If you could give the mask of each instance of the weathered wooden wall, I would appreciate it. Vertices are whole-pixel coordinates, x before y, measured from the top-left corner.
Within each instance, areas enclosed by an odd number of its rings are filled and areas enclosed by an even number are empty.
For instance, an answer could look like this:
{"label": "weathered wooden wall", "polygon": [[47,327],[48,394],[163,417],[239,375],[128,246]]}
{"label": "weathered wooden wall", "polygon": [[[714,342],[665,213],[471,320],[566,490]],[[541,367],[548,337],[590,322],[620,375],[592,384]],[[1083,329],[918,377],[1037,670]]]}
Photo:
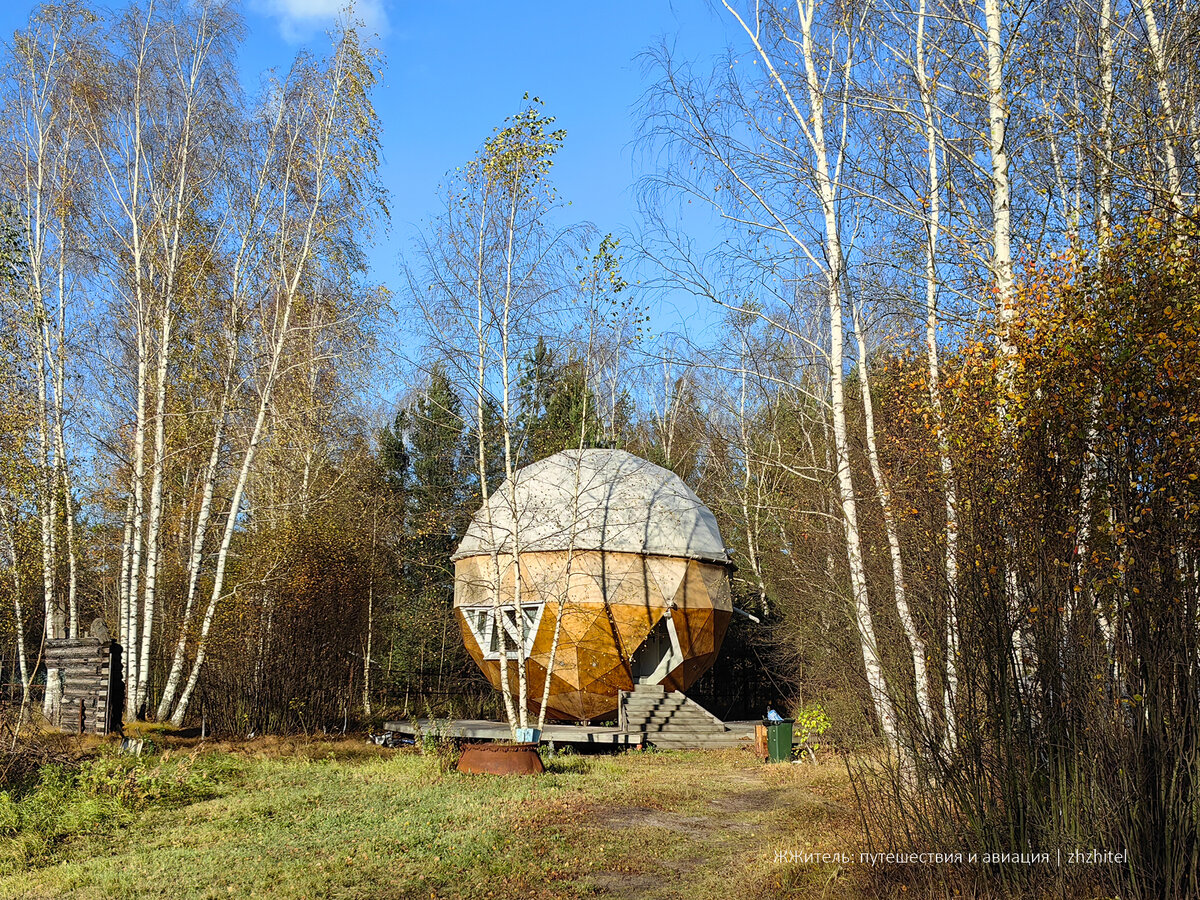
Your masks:
{"label": "weathered wooden wall", "polygon": [[47,670],[57,670],[63,689],[57,726],[69,732],[103,734],[121,731],[124,692],[121,668],[121,646],[114,641],[96,638],[80,638],[46,642],[45,659]]}

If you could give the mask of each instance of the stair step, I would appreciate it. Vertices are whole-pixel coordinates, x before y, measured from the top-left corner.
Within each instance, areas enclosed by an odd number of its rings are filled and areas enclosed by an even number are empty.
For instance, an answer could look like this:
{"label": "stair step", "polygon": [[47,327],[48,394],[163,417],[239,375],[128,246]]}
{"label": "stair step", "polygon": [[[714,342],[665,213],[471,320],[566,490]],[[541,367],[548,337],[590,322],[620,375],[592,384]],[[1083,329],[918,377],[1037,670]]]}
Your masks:
{"label": "stair step", "polygon": [[632,696],[625,699],[626,705],[657,705],[680,706],[689,705],[689,702],[685,699],[674,698],[665,696],[658,696],[644,697]]}
{"label": "stair step", "polygon": [[633,705],[687,705],[687,701],[665,696],[650,696],[646,697],[636,696],[632,696],[625,699],[626,704]]}
{"label": "stair step", "polygon": [[633,723],[639,721],[677,722],[696,723],[719,728],[723,727],[723,723],[716,722],[705,716],[690,711],[660,712],[641,715],[627,714],[626,722]]}
{"label": "stair step", "polygon": [[675,724],[709,728],[716,730],[725,730],[723,726],[713,722],[705,717],[693,715],[676,715],[674,716],[642,716],[638,717],[630,716],[627,720],[631,728],[639,723]]}
{"label": "stair step", "polygon": [[622,693],[620,715],[627,733],[642,736],[642,740],[665,749],[713,749],[745,746],[747,742],[744,735],[731,733],[721,721],[679,691],[667,691],[662,685],[638,685],[630,692]]}
{"label": "stair step", "polygon": [[736,746],[751,743],[750,739],[731,735],[685,734],[659,734],[647,732],[644,736],[645,740],[658,744],[677,744],[703,742]]}
{"label": "stair step", "polygon": [[723,735],[728,733],[719,730],[700,726],[690,726],[668,725],[652,723],[645,723],[629,730],[633,732],[664,734],[687,734]]}
{"label": "stair step", "polygon": [[737,742],[731,742],[720,736],[714,736],[706,734],[687,734],[683,735],[661,734],[650,732],[646,732],[641,735],[640,742],[658,745],[690,746],[700,744],[708,744],[715,745],[724,743],[733,746],[737,746]]}
{"label": "stair step", "polygon": [[706,719],[691,717],[644,717],[646,718],[628,719],[628,730],[635,730],[640,727],[649,726],[664,728],[677,727],[682,728],[710,730],[716,732],[723,732],[727,730],[724,726]]}

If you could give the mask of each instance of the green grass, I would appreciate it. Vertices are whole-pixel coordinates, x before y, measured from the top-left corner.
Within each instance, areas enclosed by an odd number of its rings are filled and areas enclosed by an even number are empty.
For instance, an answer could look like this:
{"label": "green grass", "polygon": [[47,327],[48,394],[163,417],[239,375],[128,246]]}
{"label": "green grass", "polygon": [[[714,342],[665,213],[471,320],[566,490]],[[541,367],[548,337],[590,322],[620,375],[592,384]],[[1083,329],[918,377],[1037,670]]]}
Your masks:
{"label": "green grass", "polygon": [[120,827],[135,821],[141,812],[152,807],[166,808],[179,807],[217,794],[219,784],[227,780],[235,770],[228,757],[221,755],[165,755],[139,758],[118,755],[108,750],[71,768],[58,764],[46,765],[39,771],[35,782],[0,792],[0,873],[19,871],[45,864],[55,859],[60,847],[72,840],[107,836]]}
{"label": "green grass", "polygon": [[[745,753],[632,753],[611,757],[557,757],[544,777],[462,776],[450,770],[446,756],[377,752],[342,744],[284,756],[214,753],[192,761],[196,784],[186,790],[137,801],[83,828],[61,830],[41,853],[11,857],[0,875],[0,897],[292,897],[353,898],[658,896],[698,898],[773,896],[856,896],[853,880],[831,867],[775,865],[775,849],[853,849],[855,825],[840,764],[762,766]],[[46,788],[43,805],[53,806],[53,790]]]}

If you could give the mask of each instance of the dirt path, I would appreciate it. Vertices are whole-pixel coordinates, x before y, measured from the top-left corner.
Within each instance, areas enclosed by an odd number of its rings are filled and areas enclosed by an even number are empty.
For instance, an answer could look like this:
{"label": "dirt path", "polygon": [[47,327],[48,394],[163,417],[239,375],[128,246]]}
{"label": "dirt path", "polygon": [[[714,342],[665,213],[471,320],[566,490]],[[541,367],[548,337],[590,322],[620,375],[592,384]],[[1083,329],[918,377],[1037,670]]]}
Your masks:
{"label": "dirt path", "polygon": [[575,826],[580,844],[599,849],[600,865],[574,882],[574,888],[605,898],[652,898],[656,900],[696,900],[737,897],[861,897],[861,887],[851,873],[837,865],[796,863],[791,853],[857,851],[857,822],[843,771],[837,764],[764,766],[753,763],[720,774],[696,772],[697,780],[690,782],[688,765],[682,763],[671,774],[676,786],[662,785],[656,796],[639,803],[593,804],[579,811]]}

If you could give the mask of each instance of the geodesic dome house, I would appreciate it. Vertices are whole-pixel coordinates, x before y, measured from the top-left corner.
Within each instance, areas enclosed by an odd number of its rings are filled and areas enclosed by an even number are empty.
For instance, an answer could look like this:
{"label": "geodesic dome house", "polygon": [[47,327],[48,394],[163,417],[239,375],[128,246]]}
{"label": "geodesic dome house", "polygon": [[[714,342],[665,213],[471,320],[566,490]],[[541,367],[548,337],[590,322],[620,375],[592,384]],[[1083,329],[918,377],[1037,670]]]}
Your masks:
{"label": "geodesic dome house", "polygon": [[498,690],[502,646],[507,649],[510,685],[517,694],[516,658],[526,659],[529,705],[534,712],[540,706],[557,623],[561,623],[552,670],[547,719],[584,721],[608,717],[618,708],[618,690],[631,690],[635,682],[664,685],[669,690],[686,690],[714,662],[732,613],[728,575],[731,565],[713,515],[677,475],[622,450],[567,450],[519,470],[513,481],[505,481],[475,516],[455,555],[455,613],[468,651]]}

